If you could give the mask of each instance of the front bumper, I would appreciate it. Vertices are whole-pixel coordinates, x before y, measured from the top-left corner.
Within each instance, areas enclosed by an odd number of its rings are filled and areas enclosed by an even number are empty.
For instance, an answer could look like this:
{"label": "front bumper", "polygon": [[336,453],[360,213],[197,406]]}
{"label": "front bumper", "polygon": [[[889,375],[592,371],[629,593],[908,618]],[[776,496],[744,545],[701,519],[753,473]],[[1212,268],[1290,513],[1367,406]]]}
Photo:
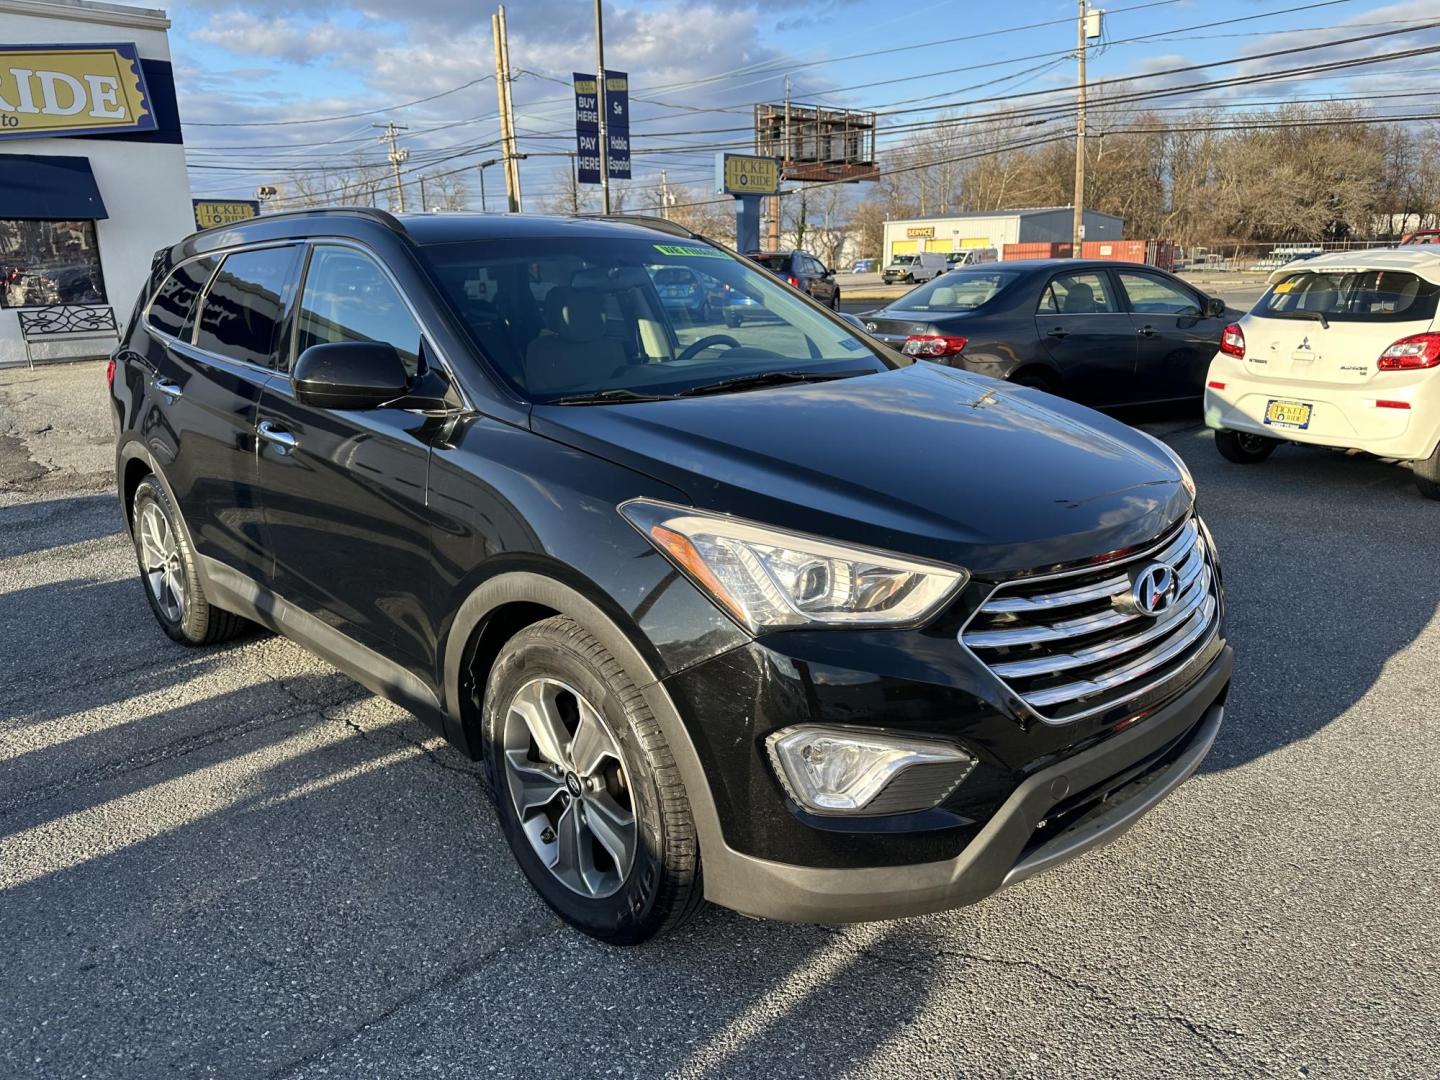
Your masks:
{"label": "front bumper", "polygon": [[[1432,371],[1386,373],[1355,385],[1254,377],[1238,361],[1215,359],[1206,383],[1223,382],[1223,390],[1208,385],[1204,396],[1204,415],[1207,426],[1306,444],[1365,451],[1381,457],[1403,460],[1428,459],[1440,438],[1440,385]],[[1303,429],[1265,424],[1265,410],[1271,400],[1297,401],[1312,404],[1311,422]],[[1384,408],[1376,403],[1381,401],[1392,403]]]}
{"label": "front bumper", "polygon": [[949,858],[906,865],[815,866],[776,861],[738,852],[728,845],[703,852],[707,899],[747,914],[795,922],[850,922],[923,914],[966,905],[1114,839],[1194,772],[1213,744],[1223,719],[1223,705],[1233,666],[1233,654],[1227,645],[1200,678],[1168,705],[1073,754],[1029,774],[958,852]]}

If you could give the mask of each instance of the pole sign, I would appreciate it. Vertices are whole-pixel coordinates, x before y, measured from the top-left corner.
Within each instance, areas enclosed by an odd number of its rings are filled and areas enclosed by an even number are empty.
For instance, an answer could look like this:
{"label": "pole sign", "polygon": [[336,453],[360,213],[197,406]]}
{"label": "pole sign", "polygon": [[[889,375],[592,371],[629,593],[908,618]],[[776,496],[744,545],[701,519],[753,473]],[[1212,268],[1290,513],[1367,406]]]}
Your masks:
{"label": "pole sign", "polygon": [[[600,97],[595,74],[572,73],[576,110],[576,170],[578,182],[584,184],[600,184],[599,123]],[[629,126],[628,77],[626,73],[606,70],[607,141],[608,145],[608,174],[611,179],[630,179],[631,173]]]}
{"label": "pole sign", "polygon": [[211,200],[193,199],[192,204],[197,229],[205,229],[229,225],[256,217],[260,211],[260,204],[258,200]]}
{"label": "pole sign", "polygon": [[0,138],[6,138],[153,131],[158,127],[134,43],[96,45],[0,45]]}
{"label": "pole sign", "polygon": [[629,129],[628,73],[607,69],[605,102],[607,109],[608,170],[610,179],[630,179],[632,174]]}
{"label": "pole sign", "polygon": [[750,195],[773,195],[778,193],[780,184],[780,170],[778,158],[722,153],[716,155],[716,190],[721,193],[739,196]]}

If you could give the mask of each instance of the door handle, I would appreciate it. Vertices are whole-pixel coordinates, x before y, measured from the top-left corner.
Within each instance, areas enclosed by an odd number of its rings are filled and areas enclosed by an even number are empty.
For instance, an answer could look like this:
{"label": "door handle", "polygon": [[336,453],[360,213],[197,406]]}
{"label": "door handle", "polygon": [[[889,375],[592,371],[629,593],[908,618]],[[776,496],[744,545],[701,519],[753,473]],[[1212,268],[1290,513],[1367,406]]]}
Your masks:
{"label": "door handle", "polygon": [[1069,336],[1069,333],[1061,327],[1055,327],[1047,332],[1046,336],[1059,339],[1062,339]]}
{"label": "door handle", "polygon": [[298,440],[275,421],[267,420],[262,420],[257,425],[256,429],[258,438],[275,446],[279,454],[286,455],[292,452],[298,445]]}
{"label": "door handle", "polygon": [[156,390],[166,397],[167,402],[172,403],[182,397],[183,393],[179,385],[171,381],[157,378],[154,383]]}
{"label": "door handle", "polygon": [[1143,337],[1152,337],[1158,333],[1153,326],[1147,325],[1138,329],[1137,333]]}

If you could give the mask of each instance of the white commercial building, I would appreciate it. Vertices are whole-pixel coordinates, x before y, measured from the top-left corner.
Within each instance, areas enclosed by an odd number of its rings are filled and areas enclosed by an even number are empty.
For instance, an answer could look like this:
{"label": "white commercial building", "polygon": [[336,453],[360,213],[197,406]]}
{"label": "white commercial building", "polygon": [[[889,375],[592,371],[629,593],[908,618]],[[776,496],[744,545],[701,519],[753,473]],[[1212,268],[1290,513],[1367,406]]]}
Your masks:
{"label": "white commercial building", "polygon": [[105,341],[110,318],[122,328],[134,305],[155,252],[195,230],[167,37],[168,19],[163,11],[82,0],[0,0],[0,365],[26,362],[23,331],[34,340],[34,357],[103,355],[115,347],[114,335]]}
{"label": "white commercial building", "polygon": [[[948,253],[973,248],[994,248],[999,256],[1007,244],[1068,242],[1072,240],[1074,210],[1070,206],[945,214],[885,222],[883,259],[887,264],[895,255],[928,251]],[[1117,240],[1123,235],[1123,218],[1086,209],[1083,218],[1086,241]]]}

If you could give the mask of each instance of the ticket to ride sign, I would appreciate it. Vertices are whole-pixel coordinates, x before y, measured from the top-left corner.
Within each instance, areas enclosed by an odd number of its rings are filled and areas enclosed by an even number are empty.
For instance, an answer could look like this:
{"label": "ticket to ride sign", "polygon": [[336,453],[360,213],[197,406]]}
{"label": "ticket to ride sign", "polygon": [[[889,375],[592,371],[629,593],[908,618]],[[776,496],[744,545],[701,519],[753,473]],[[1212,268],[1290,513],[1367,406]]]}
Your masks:
{"label": "ticket to ride sign", "polygon": [[131,43],[104,44],[0,45],[0,138],[90,134],[156,130],[157,126],[135,44]]}
{"label": "ticket to ride sign", "polygon": [[716,168],[717,191],[734,195],[772,195],[778,193],[780,182],[779,162],[775,158],[722,153],[717,155]]}
{"label": "ticket to ride sign", "polygon": [[192,200],[195,221],[198,230],[234,224],[258,216],[260,205],[257,200],[197,200]]}

